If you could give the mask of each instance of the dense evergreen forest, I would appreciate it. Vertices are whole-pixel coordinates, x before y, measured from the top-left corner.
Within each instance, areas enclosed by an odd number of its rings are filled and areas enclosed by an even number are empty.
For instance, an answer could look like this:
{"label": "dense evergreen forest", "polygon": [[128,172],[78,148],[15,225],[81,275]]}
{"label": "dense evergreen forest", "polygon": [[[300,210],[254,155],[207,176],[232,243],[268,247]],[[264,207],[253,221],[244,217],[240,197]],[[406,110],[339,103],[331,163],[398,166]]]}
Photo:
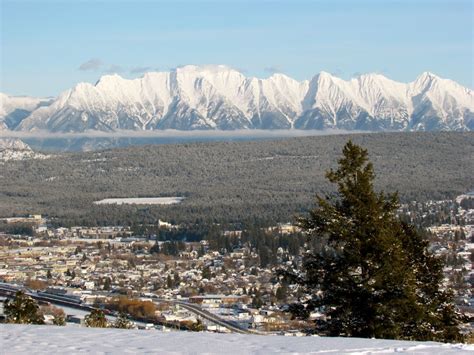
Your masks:
{"label": "dense evergreen forest", "polygon": [[[57,225],[97,225],[154,223],[159,219],[177,223],[258,223],[263,225],[292,221],[295,215],[303,213],[312,207],[315,193],[325,194],[334,191],[325,178],[325,171],[337,164],[343,146],[349,138],[355,143],[367,148],[377,173],[376,188],[390,192],[398,190],[402,201],[452,198],[473,188],[474,154],[474,133],[439,132],[435,133],[385,133],[321,136],[245,142],[221,142],[140,146],[84,153],[62,153],[43,160],[28,160],[7,162],[0,166],[0,213],[1,217],[38,213],[52,217]],[[116,197],[156,197],[161,196],[182,196],[186,199],[180,204],[167,206],[93,205],[94,200]]]}

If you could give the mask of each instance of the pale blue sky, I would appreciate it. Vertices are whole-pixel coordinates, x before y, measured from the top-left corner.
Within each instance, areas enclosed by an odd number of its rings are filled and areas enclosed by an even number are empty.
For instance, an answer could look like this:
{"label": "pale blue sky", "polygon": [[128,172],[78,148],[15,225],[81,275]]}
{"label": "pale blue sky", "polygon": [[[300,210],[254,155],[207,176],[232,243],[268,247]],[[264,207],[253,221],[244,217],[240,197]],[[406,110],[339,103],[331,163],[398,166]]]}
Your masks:
{"label": "pale blue sky", "polygon": [[43,96],[55,95],[81,81],[95,82],[103,73],[116,72],[125,77],[138,77],[148,70],[165,70],[186,64],[224,64],[237,68],[247,76],[267,77],[275,70],[299,79],[309,79],[318,72],[324,70],[347,79],[357,73],[380,72],[393,79],[408,82],[425,70],[457,81],[466,86],[473,87],[473,1],[469,0],[339,1],[172,1],[81,1],[1,0],[1,72],[0,91],[17,95],[21,94]]}

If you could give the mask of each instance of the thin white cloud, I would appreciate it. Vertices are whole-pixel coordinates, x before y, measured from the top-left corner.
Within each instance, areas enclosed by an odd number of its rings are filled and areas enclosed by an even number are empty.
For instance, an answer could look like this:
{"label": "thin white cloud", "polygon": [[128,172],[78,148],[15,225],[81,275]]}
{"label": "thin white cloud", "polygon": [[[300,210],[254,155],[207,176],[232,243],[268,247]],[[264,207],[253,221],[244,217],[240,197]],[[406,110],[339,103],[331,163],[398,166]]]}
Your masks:
{"label": "thin white cloud", "polygon": [[98,70],[102,68],[104,64],[100,59],[97,58],[93,58],[81,64],[78,69],[82,71],[93,71]]}
{"label": "thin white cloud", "polygon": [[91,59],[81,64],[78,69],[81,71],[97,71],[105,73],[121,73],[126,71],[126,69],[120,65],[111,63],[106,63],[100,59],[98,58],[91,58]]}
{"label": "thin white cloud", "polygon": [[166,130],[140,131],[126,130],[119,130],[112,132],[94,131],[94,130],[77,133],[67,133],[53,132],[38,130],[32,132],[18,131],[0,130],[0,138],[79,138],[83,137],[98,138],[115,138],[119,137],[130,138],[221,138],[236,138],[240,137],[251,138],[273,138],[296,137],[344,134],[371,133],[366,131],[350,131],[339,129],[315,130],[302,130],[294,129],[288,130],[284,129],[278,130],[261,130],[257,129],[253,130],[231,130],[227,131],[219,130],[213,130],[205,131],[201,130],[189,131],[184,131],[168,129]]}
{"label": "thin white cloud", "polygon": [[270,74],[280,73],[283,71],[277,66],[269,66],[264,68],[264,71]]}
{"label": "thin white cloud", "polygon": [[122,66],[114,64],[112,64],[108,66],[108,68],[104,70],[104,72],[109,73],[120,73],[125,71],[125,70]]}
{"label": "thin white cloud", "polygon": [[134,67],[129,70],[130,73],[133,74],[139,74],[155,70],[151,67],[147,66],[137,66],[139,67]]}

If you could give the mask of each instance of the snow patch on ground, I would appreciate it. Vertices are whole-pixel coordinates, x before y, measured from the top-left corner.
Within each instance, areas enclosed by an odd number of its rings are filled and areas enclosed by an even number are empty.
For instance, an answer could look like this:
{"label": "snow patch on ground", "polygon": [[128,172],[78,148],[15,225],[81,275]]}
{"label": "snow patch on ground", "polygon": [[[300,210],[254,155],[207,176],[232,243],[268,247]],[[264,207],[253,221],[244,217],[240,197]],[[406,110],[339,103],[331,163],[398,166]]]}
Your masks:
{"label": "snow patch on ground", "polygon": [[73,354],[87,353],[100,354],[154,354],[187,353],[254,354],[293,353],[332,354],[377,354],[398,353],[421,354],[473,354],[474,346],[463,344],[446,344],[431,342],[416,342],[385,340],[349,338],[300,337],[270,336],[181,332],[173,332],[167,333],[156,331],[108,329],[99,329],[76,327],[70,327],[18,325],[4,325],[0,326],[0,353],[5,354],[58,354],[62,353]]}
{"label": "snow patch on ground", "polygon": [[154,205],[167,205],[180,203],[185,197],[157,197],[155,198],[114,198],[104,199],[99,201],[95,201],[94,204],[100,205],[105,204],[115,204],[119,205],[126,204]]}

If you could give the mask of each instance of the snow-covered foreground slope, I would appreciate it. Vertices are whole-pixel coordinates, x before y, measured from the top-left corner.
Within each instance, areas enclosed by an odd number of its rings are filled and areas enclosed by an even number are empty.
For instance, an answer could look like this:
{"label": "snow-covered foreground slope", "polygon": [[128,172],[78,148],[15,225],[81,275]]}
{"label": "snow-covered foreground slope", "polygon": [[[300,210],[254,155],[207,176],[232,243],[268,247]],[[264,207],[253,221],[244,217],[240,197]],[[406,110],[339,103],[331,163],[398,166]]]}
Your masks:
{"label": "snow-covered foreground slope", "polygon": [[282,74],[275,74],[265,79],[246,77],[240,72],[225,66],[197,66],[189,65],[166,72],[151,72],[138,79],[129,80],[116,75],[105,75],[95,84],[81,83],[59,95],[50,105],[36,108],[12,129],[27,131],[44,130],[55,132],[81,132],[89,130],[112,131],[120,129],[143,130],[170,129],[184,130],[203,129],[233,130],[238,129],[337,129],[377,131],[384,130],[474,130],[474,92],[454,82],[426,72],[409,84],[396,82],[378,74],[366,74],[346,81],[324,72],[317,74],[309,81],[298,81]]}
{"label": "snow-covered foreground slope", "polygon": [[74,354],[79,353],[102,354],[143,354],[188,353],[243,354],[303,353],[324,354],[377,354],[398,353],[421,354],[473,354],[474,346],[459,344],[445,344],[430,342],[414,342],[383,340],[350,338],[294,337],[204,333],[178,332],[165,333],[157,331],[106,329],[94,329],[68,326],[64,327],[48,326],[0,325],[0,349],[2,354]]}

